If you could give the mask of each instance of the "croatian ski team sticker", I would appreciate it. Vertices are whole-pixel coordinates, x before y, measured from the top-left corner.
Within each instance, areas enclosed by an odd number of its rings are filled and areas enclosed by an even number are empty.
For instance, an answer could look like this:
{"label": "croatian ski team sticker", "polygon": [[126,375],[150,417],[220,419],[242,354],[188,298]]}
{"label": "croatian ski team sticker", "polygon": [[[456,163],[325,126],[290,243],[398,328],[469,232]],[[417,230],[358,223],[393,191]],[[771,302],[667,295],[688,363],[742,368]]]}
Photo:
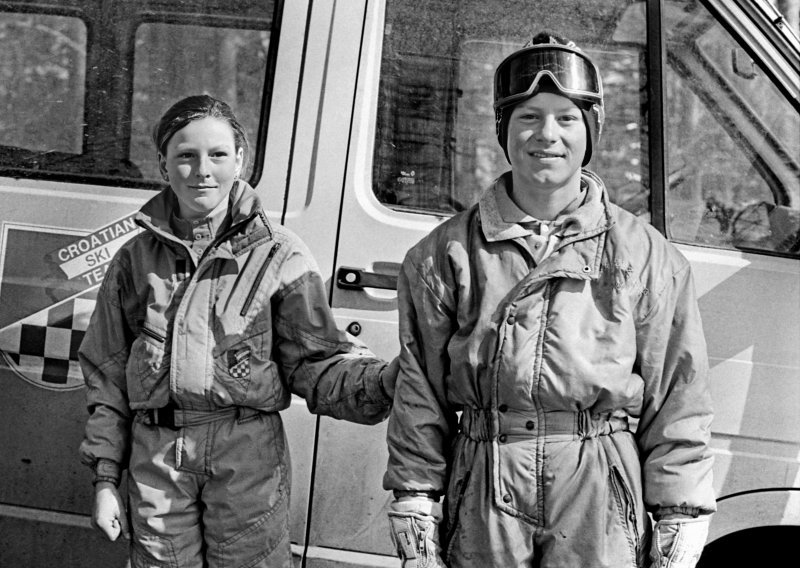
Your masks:
{"label": "croatian ski team sticker", "polygon": [[90,287],[100,283],[111,259],[119,249],[139,229],[134,220],[134,215],[130,215],[91,234],[72,242],[52,253],[59,261],[59,266],[68,279],[83,279]]}
{"label": "croatian ski team sticker", "polygon": [[84,383],[78,362],[77,350],[88,326],[95,303],[96,293],[112,258],[124,243],[140,231],[132,213],[89,234],[7,223],[2,227],[3,259],[0,269],[0,354],[5,362],[18,376],[35,386],[51,390],[70,390],[82,387]]}

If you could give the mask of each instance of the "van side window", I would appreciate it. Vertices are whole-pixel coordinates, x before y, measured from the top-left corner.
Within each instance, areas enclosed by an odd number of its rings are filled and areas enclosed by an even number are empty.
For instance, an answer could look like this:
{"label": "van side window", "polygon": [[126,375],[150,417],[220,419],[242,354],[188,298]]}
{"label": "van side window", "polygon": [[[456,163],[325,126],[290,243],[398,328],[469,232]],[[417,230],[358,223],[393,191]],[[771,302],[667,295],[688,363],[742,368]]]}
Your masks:
{"label": "van side window", "polygon": [[0,44],[3,54],[0,64],[0,163],[4,164],[15,155],[35,168],[51,162],[58,155],[79,154],[82,146],[87,32],[85,23],[76,17],[27,13],[4,14],[0,22]]}
{"label": "van side window", "polygon": [[[511,169],[496,139],[493,104],[493,76],[495,67],[506,56],[526,43],[539,30],[557,30],[577,43],[595,60],[603,75],[607,119],[600,144],[589,166],[603,177],[614,202],[645,218],[649,217],[649,181],[646,169],[648,138],[643,111],[644,58],[639,47],[645,43],[645,21],[622,21],[628,1],[603,1],[603,11],[591,11],[600,18],[590,26],[582,15],[589,1],[565,0],[531,17],[522,17],[518,9],[498,9],[498,3],[472,0],[457,3],[424,2],[424,9],[417,3],[389,0],[386,9],[373,169],[373,191],[379,201],[394,209],[448,216],[471,206],[499,174]],[[617,26],[626,26],[624,42],[614,39]]]}
{"label": "van side window", "polygon": [[[276,46],[270,40],[274,23],[275,1],[249,0],[221,3],[215,0],[183,0],[179,2],[132,2],[64,0],[58,3],[39,3],[26,0],[3,2],[0,37],[4,55],[0,60],[0,72],[3,78],[0,88],[0,174],[18,177],[60,179],[88,183],[156,189],[161,183],[150,135],[155,120],[175,101],[190,94],[208,93],[229,102],[252,137],[253,157],[261,155],[255,148],[266,105],[264,99],[270,96]],[[259,165],[250,164],[246,178],[258,175]]]}
{"label": "van side window", "polygon": [[666,198],[668,234],[673,240],[709,246],[797,254],[800,250],[800,115],[772,82],[766,72],[698,2],[667,2],[667,57],[669,62],[667,76],[667,135],[669,186]]}

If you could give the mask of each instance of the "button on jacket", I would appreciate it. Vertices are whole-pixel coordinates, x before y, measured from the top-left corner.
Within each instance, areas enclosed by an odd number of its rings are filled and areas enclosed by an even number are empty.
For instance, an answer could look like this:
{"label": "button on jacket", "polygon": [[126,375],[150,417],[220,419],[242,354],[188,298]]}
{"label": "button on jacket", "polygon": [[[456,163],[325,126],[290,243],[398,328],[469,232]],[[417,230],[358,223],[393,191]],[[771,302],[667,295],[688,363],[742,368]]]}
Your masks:
{"label": "button on jacket", "polygon": [[452,566],[511,565],[528,562],[536,550],[552,555],[541,566],[635,566],[644,564],[650,530],[645,512],[701,514],[715,511],[709,445],[712,411],[708,386],[706,348],[689,265],[685,258],[650,226],[609,202],[601,180],[585,170],[581,179],[588,193],[582,205],[563,219],[561,240],[551,255],[537,264],[524,238],[528,232],[517,224],[504,222],[498,212],[496,193],[508,190],[511,174],[501,177],[476,205],[439,226],[406,254],[399,280],[401,367],[388,429],[389,460],[383,486],[388,490],[433,492],[446,495],[443,547]]}

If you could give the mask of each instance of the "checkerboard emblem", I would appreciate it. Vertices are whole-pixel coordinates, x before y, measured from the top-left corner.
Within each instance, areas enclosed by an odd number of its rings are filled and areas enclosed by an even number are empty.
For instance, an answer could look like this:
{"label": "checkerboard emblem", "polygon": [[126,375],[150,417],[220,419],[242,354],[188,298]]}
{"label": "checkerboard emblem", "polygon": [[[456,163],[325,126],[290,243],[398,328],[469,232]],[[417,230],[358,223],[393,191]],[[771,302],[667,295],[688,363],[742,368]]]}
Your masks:
{"label": "checkerboard emblem", "polygon": [[87,328],[90,317],[95,305],[96,289],[69,299],[33,314],[15,323],[0,330],[0,350],[6,362],[16,374],[26,381],[36,386],[50,390],[64,391],[83,387],[84,383],[78,360],[77,351]]}
{"label": "checkerboard emblem", "polygon": [[238,379],[247,378],[250,374],[250,357],[251,351],[249,347],[245,347],[236,351],[229,351],[227,355],[228,359],[228,367],[229,373],[233,378]]}
{"label": "checkerboard emblem", "polygon": [[0,358],[22,379],[39,387],[54,390],[68,390],[82,387],[84,383],[78,361],[77,352],[86,330],[95,305],[98,290],[114,255],[131,238],[143,230],[135,223],[135,211],[89,233],[15,224],[4,221],[0,226],[0,317]]}

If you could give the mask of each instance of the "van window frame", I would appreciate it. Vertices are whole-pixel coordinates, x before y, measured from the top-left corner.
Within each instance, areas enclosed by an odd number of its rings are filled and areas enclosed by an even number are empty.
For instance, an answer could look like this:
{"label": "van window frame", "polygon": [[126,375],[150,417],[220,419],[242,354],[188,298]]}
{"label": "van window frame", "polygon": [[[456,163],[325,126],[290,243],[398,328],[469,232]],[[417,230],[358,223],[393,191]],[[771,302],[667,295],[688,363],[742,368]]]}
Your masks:
{"label": "van window frame", "polygon": [[[72,158],[78,163],[91,158],[130,160],[130,151],[133,96],[134,60],[136,54],[135,37],[140,25],[148,23],[160,23],[184,25],[203,25],[213,28],[258,30],[251,16],[207,13],[184,13],[170,8],[168,3],[151,0],[129,8],[136,15],[130,26],[118,27],[126,35],[113,45],[113,60],[101,55],[107,49],[97,30],[102,29],[104,0],[89,1],[73,0],[57,5],[45,5],[28,0],[7,0],[0,3],[0,13],[62,16],[80,20],[86,28],[86,44],[83,111],[83,128],[81,153]],[[284,0],[274,0],[273,12],[267,21],[270,39],[265,68],[264,82],[260,93],[259,122],[256,132],[250,132],[252,171],[249,181],[254,186],[260,180],[264,166],[264,156],[274,85]],[[25,150],[21,148],[16,151],[10,150],[11,158],[8,163],[0,163],[0,176],[148,190],[160,190],[164,185],[156,181],[108,174],[103,171],[95,174],[37,169],[22,163]],[[89,150],[92,142],[102,140],[113,144],[113,152],[104,151],[94,154]],[[181,10],[191,10],[194,5],[204,5],[203,0],[192,0],[181,3]],[[124,63],[127,69],[126,73],[107,73],[110,67]]]}
{"label": "van window frame", "polygon": [[[664,107],[667,63],[668,52],[662,31],[666,24],[662,9],[664,0],[646,0],[648,40],[647,44],[648,64],[657,66],[658,73],[650,73],[651,78],[657,75],[659,84],[653,88],[654,97],[659,101],[661,123],[651,124],[650,141],[657,137],[662,140],[661,152],[650,155],[652,166],[654,158],[659,162],[660,174],[658,182],[663,186],[658,192],[653,191],[655,180],[651,178],[651,222],[669,241],[692,246],[701,246],[709,248],[719,248],[711,245],[673,238],[668,231],[667,221],[666,192],[669,187],[668,176],[669,169],[668,150],[666,146],[667,126]],[[766,64],[763,51],[756,50],[756,45],[742,34],[712,0],[696,0],[731,38],[753,60],[760,63],[759,68],[795,111],[800,114],[800,100],[788,87],[772,66]],[[777,36],[764,29],[763,25],[767,16],[758,4],[745,11],[737,0],[735,8],[743,10],[767,42],[777,50],[783,52],[784,47],[776,44]],[[766,166],[762,157],[754,149],[749,140],[737,138],[737,142],[744,144],[741,148],[754,158],[753,165],[764,180],[771,180],[770,187],[777,184],[778,177]],[[797,250],[781,251],[737,245],[734,249],[724,248],[720,250],[735,250],[767,257],[799,258]],[[716,104],[710,98],[697,93],[711,111],[718,111],[721,106]],[[786,154],[780,141],[766,142],[780,154]],[[651,41],[651,26],[659,41]],[[649,58],[656,47],[660,53],[652,55],[653,63]],[[649,113],[655,114],[651,108],[652,98],[648,103]],[[759,116],[754,116],[754,125],[760,122]],[[775,139],[770,133],[765,133],[765,138]],[[658,136],[653,135],[653,127],[657,128]],[[780,23],[774,20],[773,26],[779,27]],[[796,59],[798,54],[796,50],[792,52]],[[654,18],[649,16],[652,7]]]}
{"label": "van window frame", "polygon": [[[670,193],[675,183],[670,167],[671,142],[669,138],[668,91],[671,84],[668,74],[683,66],[672,51],[675,47],[668,33],[670,5],[661,0],[643,1],[645,42],[638,44],[648,76],[642,83],[642,110],[648,114],[642,117],[641,127],[647,128],[646,146],[641,149],[648,162],[645,173],[649,195],[641,201],[648,204],[649,223],[670,241],[679,244],[796,259],[800,257],[796,248],[780,250],[750,246],[745,242],[732,245],[692,240],[673,233],[669,220],[676,212]],[[765,6],[759,2],[743,8],[738,1],[732,6],[713,0],[696,0],[696,9],[705,11],[718,27],[757,64],[763,78],[789,103],[786,108],[800,111],[800,102],[792,88],[800,55],[799,45],[794,34],[777,18],[770,29]],[[787,175],[800,170],[800,164],[793,158],[785,140],[766,127],[761,117],[747,108],[747,97],[733,89],[729,98],[718,103],[713,99],[713,90],[701,90],[695,93],[722,128],[729,133],[738,134],[735,122],[726,122],[726,104],[736,105],[738,120],[764,133],[761,140],[732,135],[731,139],[737,148],[750,157],[753,169],[769,188],[777,205],[794,205],[794,185],[786,186]],[[451,217],[455,212],[384,201],[376,175],[376,160],[380,159],[375,150],[372,155],[372,196],[381,206],[396,212],[443,218]],[[414,184],[414,172],[409,166],[408,173],[400,169],[399,183]],[[730,78],[711,70],[719,88],[727,88]],[[773,159],[780,159],[782,166],[775,171]],[[786,60],[774,58],[789,49]],[[759,153],[764,148],[769,150],[768,154]],[[452,127],[449,122],[441,128]]]}

